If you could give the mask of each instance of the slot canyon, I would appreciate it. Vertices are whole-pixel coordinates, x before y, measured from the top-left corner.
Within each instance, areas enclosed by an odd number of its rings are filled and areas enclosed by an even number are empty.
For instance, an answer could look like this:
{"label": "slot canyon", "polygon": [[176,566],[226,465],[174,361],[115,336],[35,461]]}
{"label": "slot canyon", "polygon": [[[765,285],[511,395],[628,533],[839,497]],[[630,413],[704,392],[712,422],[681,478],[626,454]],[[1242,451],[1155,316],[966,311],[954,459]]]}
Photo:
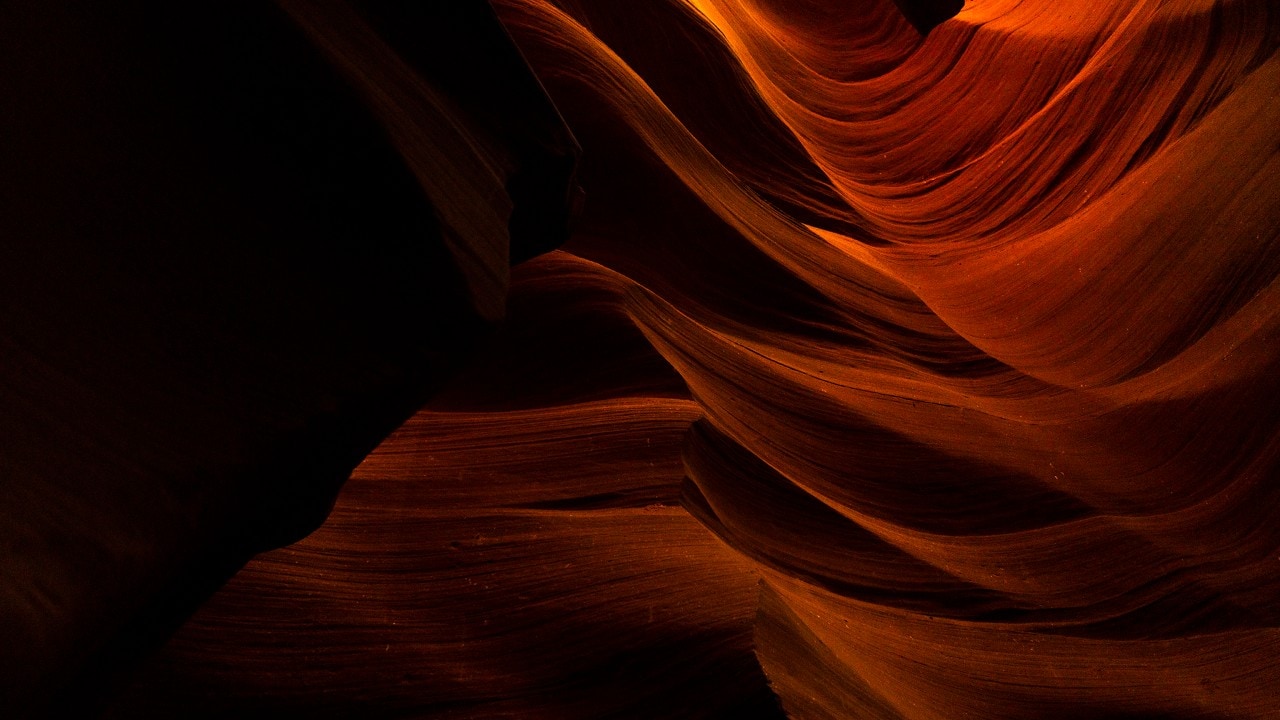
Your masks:
{"label": "slot canyon", "polygon": [[1272,0],[314,0],[49,2],[0,5],[0,717],[66,717],[1088,719],[1280,718],[1280,7]]}

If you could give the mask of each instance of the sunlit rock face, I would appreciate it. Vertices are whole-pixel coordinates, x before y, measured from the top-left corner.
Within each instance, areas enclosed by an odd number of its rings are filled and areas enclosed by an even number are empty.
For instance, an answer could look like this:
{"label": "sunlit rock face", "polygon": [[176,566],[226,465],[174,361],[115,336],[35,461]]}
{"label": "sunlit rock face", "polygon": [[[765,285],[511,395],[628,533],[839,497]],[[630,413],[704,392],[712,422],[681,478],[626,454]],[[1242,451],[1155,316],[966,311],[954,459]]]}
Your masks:
{"label": "sunlit rock face", "polygon": [[791,716],[809,718],[1268,718],[1280,712],[1280,77],[1280,16],[1268,0],[1097,3],[975,0],[923,36],[892,3],[759,0],[574,1],[498,0],[493,5],[581,144],[585,210],[567,246],[516,271],[507,326],[465,374],[358,467],[326,525],[305,541],[257,559],[195,616],[116,704],[119,717],[173,708],[403,714],[426,717]]}

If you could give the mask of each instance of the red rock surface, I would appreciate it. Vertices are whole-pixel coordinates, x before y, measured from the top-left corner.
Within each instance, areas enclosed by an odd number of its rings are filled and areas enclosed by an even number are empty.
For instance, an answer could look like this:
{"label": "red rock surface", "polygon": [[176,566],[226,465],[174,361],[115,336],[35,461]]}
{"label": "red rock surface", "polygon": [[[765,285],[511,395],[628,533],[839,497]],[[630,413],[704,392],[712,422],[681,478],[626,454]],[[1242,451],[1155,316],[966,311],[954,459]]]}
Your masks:
{"label": "red rock surface", "polygon": [[889,3],[822,0],[495,0],[494,7],[581,145],[585,209],[567,245],[514,271],[507,323],[462,375],[358,466],[324,527],[298,544],[260,556],[201,609],[116,701],[114,715],[293,713],[358,716],[595,718],[792,716],[806,718],[1265,718],[1280,715],[1280,127],[1280,12],[1270,0],[1133,0],[1116,3],[976,0],[923,36]]}

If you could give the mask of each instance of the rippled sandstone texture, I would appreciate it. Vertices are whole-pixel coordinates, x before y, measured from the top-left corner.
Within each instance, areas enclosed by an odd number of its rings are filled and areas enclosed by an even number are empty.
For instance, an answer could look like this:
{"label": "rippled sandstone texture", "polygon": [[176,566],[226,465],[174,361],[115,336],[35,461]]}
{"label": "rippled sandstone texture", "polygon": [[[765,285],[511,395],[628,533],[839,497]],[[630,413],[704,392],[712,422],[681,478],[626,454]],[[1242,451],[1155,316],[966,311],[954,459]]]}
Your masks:
{"label": "rippled sandstone texture", "polygon": [[698,0],[623,2],[500,0],[493,4],[581,144],[585,211],[569,243],[515,273],[508,324],[467,371],[358,467],[325,526],[300,544],[259,557],[196,615],[120,698],[115,713],[293,711],[452,717],[742,716],[750,711],[816,718],[1265,718],[1280,712],[1280,284],[1280,19],[1272,2],[973,2],[922,37],[889,2]]}

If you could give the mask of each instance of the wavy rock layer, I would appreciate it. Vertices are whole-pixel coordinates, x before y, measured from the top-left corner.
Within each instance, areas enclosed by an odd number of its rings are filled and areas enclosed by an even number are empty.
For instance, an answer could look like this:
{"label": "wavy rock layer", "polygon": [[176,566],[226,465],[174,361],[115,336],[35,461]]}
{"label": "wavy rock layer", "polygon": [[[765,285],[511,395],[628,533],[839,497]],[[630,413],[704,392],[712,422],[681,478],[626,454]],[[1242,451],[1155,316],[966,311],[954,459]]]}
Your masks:
{"label": "wavy rock layer", "polygon": [[[218,642],[209,628],[250,618],[235,642],[257,642],[288,604],[238,606],[254,583],[276,598],[314,590],[352,610],[356,636],[378,622],[400,651],[451,678],[405,689],[385,678],[351,690],[451,702],[484,694],[494,709],[578,677],[605,646],[634,653],[635,683],[594,685],[633,692],[629,706],[589,692],[540,706],[568,715],[660,715],[672,706],[712,715],[752,688],[752,650],[787,712],[799,717],[1269,717],[1280,711],[1280,402],[1280,17],[1266,0],[1111,3],[976,1],[922,38],[887,1],[669,0],[651,3],[503,0],[494,4],[582,144],[587,213],[567,250],[539,261],[524,282],[532,317],[594,317],[580,328],[535,331],[474,372],[502,379],[461,385],[367,460],[321,534],[258,562],[169,652]],[[302,627],[317,655],[368,650]],[[686,392],[644,348],[653,347],[688,388]],[[563,642],[538,644],[537,633],[568,629]],[[505,656],[545,659],[517,671]],[[684,510],[670,508],[682,477]],[[458,537],[457,566],[443,544]]]}
{"label": "wavy rock layer", "polygon": [[[681,716],[692,707],[707,715],[741,717],[778,708],[751,653],[759,573],[681,508],[681,444],[700,411],[679,379],[617,310],[620,301],[583,261],[555,253],[516,271],[508,325],[450,391],[403,426],[355,471],[326,525],[301,543],[267,554],[250,564],[190,621],[113,708],[112,717],[191,715],[213,717],[302,713],[323,717],[522,717]],[[599,344],[580,347],[583,332]]]}

